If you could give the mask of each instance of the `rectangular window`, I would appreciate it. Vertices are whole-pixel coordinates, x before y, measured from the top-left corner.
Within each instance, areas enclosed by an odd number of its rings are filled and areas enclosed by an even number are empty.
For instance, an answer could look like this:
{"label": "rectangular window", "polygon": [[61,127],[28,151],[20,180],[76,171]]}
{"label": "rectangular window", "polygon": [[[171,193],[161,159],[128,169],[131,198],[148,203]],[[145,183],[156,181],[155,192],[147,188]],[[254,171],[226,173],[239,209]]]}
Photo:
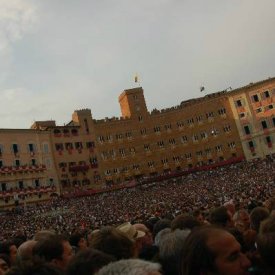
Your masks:
{"label": "rectangular window", "polygon": [[249,148],[254,148],[254,144],[253,141],[249,141],[248,144]]}
{"label": "rectangular window", "polygon": [[226,114],[226,109],[224,108],[222,108],[218,110],[218,114],[221,115]]}
{"label": "rectangular window", "polygon": [[34,144],[28,144],[29,153],[30,152],[34,152]]}
{"label": "rectangular window", "polygon": [[55,145],[56,151],[62,151],[64,148],[62,143],[56,143]]}
{"label": "rectangular window", "polygon": [[172,127],[171,124],[168,124],[164,126],[164,127],[166,131],[171,130]]}
{"label": "rectangular window", "polygon": [[252,96],[253,101],[255,102],[259,102],[259,98],[257,94],[256,94]]}
{"label": "rectangular window", "polygon": [[141,135],[146,135],[147,131],[146,128],[144,128],[140,130]]}
{"label": "rectangular window", "polygon": [[175,139],[173,138],[174,139],[169,139],[169,144],[171,145],[175,145],[176,143]]}
{"label": "rectangular window", "polygon": [[161,128],[159,126],[155,126],[154,128],[154,132],[157,133],[161,131]]}
{"label": "rectangular window", "polygon": [[182,136],[181,139],[182,144],[183,143],[187,143],[188,141],[188,140],[187,136]]}
{"label": "rectangular window", "polygon": [[249,135],[251,133],[249,127],[250,126],[244,126],[244,130],[246,135]]}
{"label": "rectangular window", "polygon": [[267,122],[265,121],[261,121],[262,129],[267,129],[268,127]]}
{"label": "rectangular window", "polygon": [[163,148],[164,146],[164,142],[162,141],[158,141],[157,144],[160,148]]}
{"label": "rectangular window", "polygon": [[148,144],[144,144],[144,150],[146,151],[150,151],[150,145]]}
{"label": "rectangular window", "polygon": [[243,106],[242,103],[242,101],[241,100],[237,100],[235,103],[237,107],[239,107]]}
{"label": "rectangular window", "polygon": [[268,90],[264,92],[264,96],[265,98],[269,98],[270,96],[269,91]]}

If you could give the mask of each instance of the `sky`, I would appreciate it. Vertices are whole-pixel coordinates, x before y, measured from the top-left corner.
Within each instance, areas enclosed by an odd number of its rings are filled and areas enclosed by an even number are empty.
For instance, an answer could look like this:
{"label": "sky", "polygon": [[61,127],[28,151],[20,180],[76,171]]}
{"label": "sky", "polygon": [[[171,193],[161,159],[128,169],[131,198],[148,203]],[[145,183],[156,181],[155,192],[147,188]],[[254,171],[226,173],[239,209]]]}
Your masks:
{"label": "sky", "polygon": [[[121,115],[118,97],[123,90],[135,87],[134,76],[139,75],[139,85],[143,87],[148,110],[159,109],[175,106],[184,100],[223,90],[229,87],[236,88],[271,77],[275,77],[275,0],[269,0],[92,0],[0,0],[0,128],[29,128],[34,121],[54,119],[59,126],[69,122],[75,109],[91,108],[93,118],[100,119]],[[201,94],[199,86],[205,86],[205,91]]]}

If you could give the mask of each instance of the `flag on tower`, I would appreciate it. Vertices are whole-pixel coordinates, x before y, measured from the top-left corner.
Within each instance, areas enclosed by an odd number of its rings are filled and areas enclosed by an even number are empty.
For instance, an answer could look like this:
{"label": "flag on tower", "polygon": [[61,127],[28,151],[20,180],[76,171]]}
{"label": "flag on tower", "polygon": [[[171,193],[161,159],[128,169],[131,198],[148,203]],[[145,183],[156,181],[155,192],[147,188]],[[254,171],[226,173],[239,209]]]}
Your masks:
{"label": "flag on tower", "polygon": [[136,74],[134,78],[135,83],[139,82],[138,81],[138,75]]}

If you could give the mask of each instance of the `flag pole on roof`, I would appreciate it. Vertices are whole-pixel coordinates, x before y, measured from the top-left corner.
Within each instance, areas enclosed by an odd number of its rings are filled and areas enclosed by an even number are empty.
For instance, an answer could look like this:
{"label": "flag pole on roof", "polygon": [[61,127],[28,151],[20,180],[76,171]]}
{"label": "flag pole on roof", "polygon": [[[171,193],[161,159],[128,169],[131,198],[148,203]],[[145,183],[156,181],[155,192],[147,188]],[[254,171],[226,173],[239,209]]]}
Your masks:
{"label": "flag pole on roof", "polygon": [[140,86],[140,83],[138,74],[136,73],[134,77],[134,82],[137,83],[138,86]]}

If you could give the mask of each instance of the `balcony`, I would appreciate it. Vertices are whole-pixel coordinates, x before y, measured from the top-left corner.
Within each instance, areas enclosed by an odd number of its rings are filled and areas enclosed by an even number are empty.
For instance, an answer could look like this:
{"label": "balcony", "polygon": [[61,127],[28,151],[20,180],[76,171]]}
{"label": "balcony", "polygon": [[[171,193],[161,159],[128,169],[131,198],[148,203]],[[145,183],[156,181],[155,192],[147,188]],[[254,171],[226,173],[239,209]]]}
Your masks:
{"label": "balcony", "polygon": [[55,186],[49,187],[51,186],[42,186],[35,188],[31,187],[20,189],[13,189],[5,191],[0,191],[0,199],[10,198],[14,198],[15,195],[20,195],[18,196],[25,195],[34,195],[44,193],[49,193],[56,192],[56,188]]}
{"label": "balcony", "polygon": [[11,174],[15,173],[34,172],[42,172],[46,170],[46,166],[44,165],[38,165],[28,166],[24,165],[26,166],[5,166],[0,168],[0,175]]}

